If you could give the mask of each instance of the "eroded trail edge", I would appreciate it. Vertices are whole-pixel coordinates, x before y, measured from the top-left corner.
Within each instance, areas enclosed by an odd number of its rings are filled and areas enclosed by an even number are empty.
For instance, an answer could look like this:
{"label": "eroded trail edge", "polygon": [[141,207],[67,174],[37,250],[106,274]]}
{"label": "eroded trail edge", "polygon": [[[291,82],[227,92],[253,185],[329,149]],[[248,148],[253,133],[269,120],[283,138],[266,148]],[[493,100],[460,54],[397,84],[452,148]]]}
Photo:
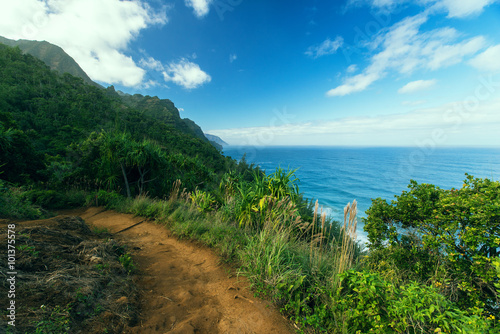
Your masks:
{"label": "eroded trail edge", "polygon": [[178,241],[165,227],[146,221],[142,218],[110,211],[105,211],[101,208],[90,208],[64,212],[64,214],[79,216],[89,224],[99,228],[106,228],[112,233],[116,233],[113,237],[128,245],[130,253],[139,272],[136,277],[138,287],[141,291],[141,306],[140,319],[136,327],[126,329],[125,333],[293,333],[289,323],[269,302],[254,298],[248,287],[248,282],[243,278],[231,277],[229,269],[219,264],[218,257],[209,249],[188,241]]}

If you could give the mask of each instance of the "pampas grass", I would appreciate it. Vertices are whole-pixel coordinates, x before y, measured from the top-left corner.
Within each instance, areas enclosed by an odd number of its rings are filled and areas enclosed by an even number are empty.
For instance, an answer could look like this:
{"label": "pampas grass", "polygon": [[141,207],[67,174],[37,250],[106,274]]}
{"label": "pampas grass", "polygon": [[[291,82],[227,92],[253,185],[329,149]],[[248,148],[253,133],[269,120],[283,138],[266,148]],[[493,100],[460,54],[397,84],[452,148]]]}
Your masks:
{"label": "pampas grass", "polygon": [[[352,204],[348,203],[344,209],[344,223],[341,229],[341,243],[339,251],[335,254],[334,266],[336,270],[334,275],[337,276],[345,271],[350,269],[353,265],[356,246],[356,242],[357,234],[356,230],[357,226],[357,221],[356,217],[357,213],[357,203],[355,199]],[[335,276],[334,280],[340,283]]]}

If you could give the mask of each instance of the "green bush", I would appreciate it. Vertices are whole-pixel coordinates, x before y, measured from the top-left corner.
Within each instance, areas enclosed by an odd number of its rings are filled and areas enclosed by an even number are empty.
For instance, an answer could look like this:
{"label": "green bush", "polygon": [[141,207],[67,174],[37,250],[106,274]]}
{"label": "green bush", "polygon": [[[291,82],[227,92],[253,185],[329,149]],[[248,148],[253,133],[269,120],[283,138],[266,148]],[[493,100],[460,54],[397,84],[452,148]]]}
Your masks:
{"label": "green bush", "polygon": [[51,217],[50,213],[39,206],[32,203],[24,196],[25,192],[21,188],[13,187],[9,187],[6,182],[0,179],[0,218],[17,219],[41,219]]}
{"label": "green bush", "polygon": [[53,210],[64,209],[83,206],[85,204],[86,196],[86,192],[77,190],[64,191],[66,192],[51,190],[31,190],[24,193],[23,197],[29,201],[34,204],[42,207],[49,210]]}
{"label": "green bush", "polygon": [[338,314],[343,314],[347,329],[356,333],[431,333],[435,332],[452,333],[493,333],[498,329],[492,319],[484,319],[477,315],[464,312],[442,295],[434,288],[415,282],[410,282],[405,285],[398,287],[382,278],[378,273],[362,272],[351,270],[341,274],[341,287],[331,301]]}
{"label": "green bush", "polygon": [[207,192],[201,191],[197,189],[196,188],[195,192],[191,193],[190,198],[192,202],[197,208],[200,212],[209,212],[214,210],[216,203],[214,196]]}
{"label": "green bush", "polygon": [[104,190],[100,190],[96,192],[86,196],[86,206],[104,206],[109,209],[118,207],[125,202],[126,198],[118,193],[113,191],[109,192]]}
{"label": "green bush", "polygon": [[390,204],[380,198],[373,201],[364,221],[369,240],[371,252],[367,262],[374,266],[383,261],[393,264],[401,276],[425,282],[447,279],[447,284],[443,284],[442,292],[459,305],[464,310],[475,307],[485,308],[485,315],[492,314],[499,317],[499,295],[495,291],[495,285],[500,282],[492,262],[499,257],[500,231],[500,182],[477,178],[467,175],[462,188],[458,189],[444,190],[429,184],[419,184],[413,180],[409,186],[410,191],[405,191]]}

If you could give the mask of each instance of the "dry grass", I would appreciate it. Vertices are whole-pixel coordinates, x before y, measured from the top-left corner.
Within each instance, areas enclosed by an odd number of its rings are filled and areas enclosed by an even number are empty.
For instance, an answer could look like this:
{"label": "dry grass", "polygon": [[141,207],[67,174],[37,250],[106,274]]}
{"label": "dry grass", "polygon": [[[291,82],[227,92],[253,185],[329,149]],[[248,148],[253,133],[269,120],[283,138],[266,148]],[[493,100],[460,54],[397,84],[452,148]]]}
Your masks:
{"label": "dry grass", "polygon": [[357,225],[357,221],[356,217],[357,213],[357,203],[355,199],[352,204],[348,203],[344,209],[344,222],[343,226],[341,230],[341,236],[342,240],[341,245],[339,251],[335,255],[335,266],[337,275],[351,268],[353,265],[354,256],[356,245],[357,232],[356,231]]}
{"label": "dry grass", "polygon": [[181,182],[178,178],[173,184],[172,189],[170,193],[169,200],[169,202],[176,202],[179,197],[180,192]]}
{"label": "dry grass", "polygon": [[[100,332],[117,333],[136,320],[136,312],[137,292],[131,278],[123,267],[118,258],[124,252],[124,248],[105,234],[97,234],[91,231],[81,218],[73,217],[57,217],[49,220],[18,223],[16,230],[17,259],[16,263],[17,279],[17,287],[19,307],[17,311],[18,319],[15,326],[19,333],[65,333],[70,332],[95,333]],[[0,300],[1,305],[6,305],[6,295],[1,295]],[[2,233],[1,242],[5,243],[6,233]],[[5,328],[4,318],[0,322],[0,328]],[[117,302],[120,298],[129,302],[125,303]],[[0,229],[6,228],[2,223]],[[2,273],[7,268],[1,268]]]}

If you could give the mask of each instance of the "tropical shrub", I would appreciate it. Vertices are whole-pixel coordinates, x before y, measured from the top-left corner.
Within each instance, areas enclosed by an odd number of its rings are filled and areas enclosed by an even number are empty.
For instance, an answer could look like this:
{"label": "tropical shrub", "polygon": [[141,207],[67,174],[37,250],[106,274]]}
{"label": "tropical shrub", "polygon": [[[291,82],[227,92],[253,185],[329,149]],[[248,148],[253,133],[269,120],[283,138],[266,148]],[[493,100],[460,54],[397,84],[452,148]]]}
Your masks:
{"label": "tropical shrub", "polygon": [[197,207],[200,212],[208,212],[213,210],[215,206],[216,202],[213,196],[209,193],[196,189],[195,192],[191,193],[190,198],[193,204]]}
{"label": "tropical shrub", "polygon": [[19,219],[39,219],[51,217],[51,214],[39,206],[34,204],[26,198],[24,189],[18,187],[14,187],[0,178],[0,218]]}
{"label": "tropical shrub", "polygon": [[484,319],[474,314],[468,314],[458,308],[456,304],[452,303],[435,288],[412,281],[403,286],[398,286],[382,278],[381,274],[362,271],[349,270],[341,275],[341,289],[337,290],[332,299],[333,308],[349,330],[356,333],[494,333],[497,328],[493,319]]}
{"label": "tropical shrub", "polygon": [[405,191],[389,204],[381,199],[375,199],[367,213],[367,217],[364,221],[369,240],[371,253],[368,261],[373,269],[383,261],[392,264],[408,278],[417,279],[423,282],[440,281],[442,292],[463,309],[478,307],[498,317],[499,310],[498,305],[499,295],[495,288],[499,281],[493,262],[498,259],[500,240],[500,182],[476,178],[468,174],[461,189],[444,190],[429,184],[419,184],[413,180],[409,186],[410,191]]}

